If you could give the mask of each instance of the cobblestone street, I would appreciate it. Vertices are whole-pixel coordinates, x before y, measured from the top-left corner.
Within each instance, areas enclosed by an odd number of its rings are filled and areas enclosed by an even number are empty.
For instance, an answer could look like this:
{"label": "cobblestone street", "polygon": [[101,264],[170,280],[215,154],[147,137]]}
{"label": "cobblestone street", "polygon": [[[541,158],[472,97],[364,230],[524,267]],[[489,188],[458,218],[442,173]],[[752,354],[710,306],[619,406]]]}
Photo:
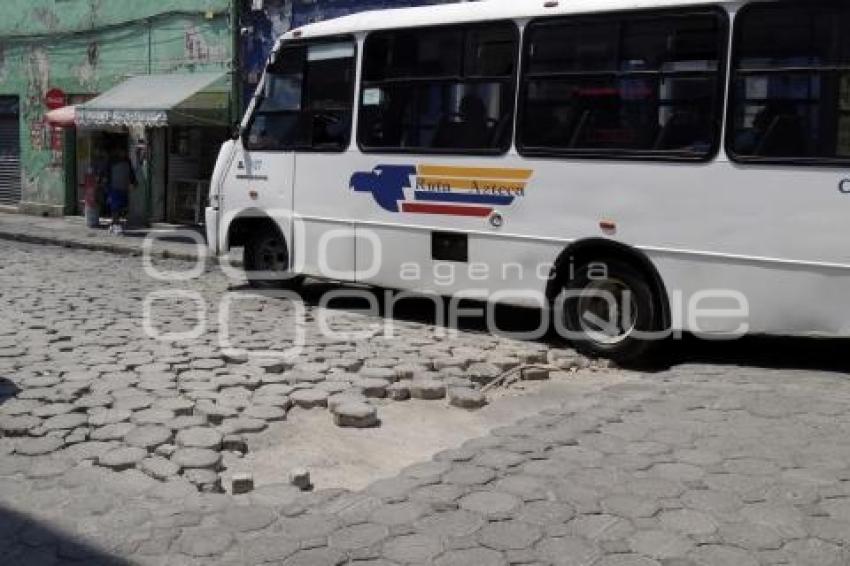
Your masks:
{"label": "cobblestone street", "polygon": [[[647,374],[608,369],[564,349],[468,331],[448,335],[424,322],[396,320],[391,335],[381,319],[344,309],[330,310],[251,293],[228,294],[229,282],[218,270],[189,281],[164,283],[146,276],[141,259],[0,241],[0,553],[2,565],[131,563],[135,564],[434,565],[482,566],[516,564],[595,566],[850,565],[850,385],[844,373],[689,363]],[[435,403],[459,412],[475,410],[489,401],[482,387],[513,370],[527,380],[599,382],[557,399],[555,405],[434,456],[357,491],[324,487],[306,493],[287,482],[261,485],[234,495],[226,470],[244,460],[254,438],[286,423],[290,411],[319,411],[344,430],[381,426],[381,413],[405,403]],[[294,357],[248,356],[237,350],[268,351],[292,347],[303,335],[305,347]],[[149,330],[187,335],[168,343],[146,336],[143,312],[150,306]],[[190,263],[161,260],[157,269],[186,270]],[[327,336],[322,325],[350,336]]]}

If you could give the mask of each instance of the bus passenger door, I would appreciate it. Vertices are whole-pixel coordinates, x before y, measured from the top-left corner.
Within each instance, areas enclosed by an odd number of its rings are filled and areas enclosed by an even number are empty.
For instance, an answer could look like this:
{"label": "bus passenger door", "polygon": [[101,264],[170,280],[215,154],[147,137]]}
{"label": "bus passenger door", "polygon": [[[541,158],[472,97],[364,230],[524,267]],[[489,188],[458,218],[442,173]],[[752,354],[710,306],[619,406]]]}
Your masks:
{"label": "bus passenger door", "polygon": [[355,278],[354,222],[347,200],[352,198],[347,192],[350,169],[355,74],[355,43],[353,39],[328,39],[308,42],[304,47],[304,82],[301,113],[303,138],[295,159],[294,209],[297,217],[294,227],[296,272],[329,279],[349,281]]}

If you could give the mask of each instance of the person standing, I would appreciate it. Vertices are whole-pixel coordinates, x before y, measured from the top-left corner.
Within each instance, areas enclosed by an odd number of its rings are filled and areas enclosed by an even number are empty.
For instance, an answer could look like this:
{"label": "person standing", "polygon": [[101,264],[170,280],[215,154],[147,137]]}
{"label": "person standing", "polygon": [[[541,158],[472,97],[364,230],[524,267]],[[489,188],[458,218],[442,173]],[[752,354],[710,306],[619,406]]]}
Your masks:
{"label": "person standing", "polygon": [[108,188],[107,201],[112,219],[109,233],[117,235],[123,233],[129,205],[129,193],[135,186],[137,182],[126,148],[120,147],[114,150],[108,169]]}

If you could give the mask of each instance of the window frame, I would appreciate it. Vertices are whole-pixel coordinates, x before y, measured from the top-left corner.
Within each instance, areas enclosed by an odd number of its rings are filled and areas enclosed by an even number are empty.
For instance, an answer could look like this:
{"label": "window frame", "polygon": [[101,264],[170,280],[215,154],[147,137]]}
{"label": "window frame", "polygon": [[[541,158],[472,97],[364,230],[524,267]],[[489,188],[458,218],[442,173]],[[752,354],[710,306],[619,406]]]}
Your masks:
{"label": "window frame", "polygon": [[[350,33],[345,35],[327,36],[304,39],[299,39],[282,42],[279,49],[273,53],[273,57],[277,56],[281,50],[292,48],[308,48],[312,45],[331,44],[345,41],[350,42],[354,50],[352,58],[352,68],[353,74],[350,97],[351,105],[350,125],[346,142],[342,144],[340,148],[315,148],[311,146],[295,146],[284,149],[251,149],[245,138],[250,132],[258,115],[256,107],[252,107],[252,112],[242,131],[242,143],[245,150],[251,152],[276,153],[294,153],[341,154],[350,151],[352,144],[355,114],[358,107],[356,98],[358,90],[358,77],[359,47],[356,37]],[[305,89],[308,83],[308,70],[309,66],[305,63],[305,70],[302,83]],[[265,67],[266,74],[275,61],[270,58]],[[258,91],[265,86],[264,79],[258,86]],[[305,114],[305,109],[292,113]],[[255,99],[259,96],[255,92]]]}
{"label": "window frame", "polygon": [[[736,12],[734,22],[733,43],[729,59],[729,92],[727,105],[726,128],[724,147],[729,159],[738,164],[746,166],[771,165],[788,165],[818,167],[841,167],[850,165],[850,157],[765,157],[741,155],[734,151],[735,137],[734,120],[738,102],[735,86],[739,71],[737,65],[741,47],[744,26],[739,23],[742,17],[761,6],[776,7],[776,4],[762,4],[755,2],[746,5]],[[744,75],[751,74],[761,75],[798,73],[813,76],[826,76],[845,71],[850,73],[850,65],[833,64],[807,67],[792,66],[755,69],[744,69]],[[787,6],[799,8],[815,7],[819,4],[795,3]],[[820,4],[827,6],[841,5],[833,2]]]}
{"label": "window frame", "polygon": [[[704,6],[696,6],[685,11],[670,8],[615,11],[602,14],[583,14],[534,18],[525,26],[522,50],[522,67],[518,85],[515,136],[516,151],[523,157],[546,158],[688,163],[709,163],[717,158],[723,143],[724,120],[726,113],[729,60],[730,14],[720,6],[708,4]],[[585,22],[620,21],[634,16],[651,21],[655,18],[669,16],[684,18],[699,15],[710,15],[715,17],[719,25],[718,42],[718,67],[716,71],[716,93],[717,109],[713,118],[715,131],[708,153],[697,155],[688,155],[684,152],[620,149],[563,149],[528,146],[522,143],[522,133],[526,125],[524,119],[528,93],[527,89],[531,60],[530,55],[532,31],[535,26],[551,25],[555,22],[562,22],[574,25]],[[648,71],[578,71],[551,74],[581,78],[634,77],[704,77],[710,74],[703,71],[690,71],[668,72],[652,70]]]}
{"label": "window frame", "polygon": [[[360,84],[357,90],[357,129],[356,136],[358,149],[364,154],[463,156],[497,157],[507,155],[514,145],[517,114],[516,95],[519,82],[522,53],[522,37],[520,28],[517,22],[511,19],[501,19],[490,21],[426,26],[407,28],[394,28],[371,31],[364,37]],[[388,84],[403,84],[407,85],[420,84],[438,85],[464,83],[469,84],[486,84],[490,83],[507,84],[509,93],[506,108],[511,108],[510,130],[506,135],[508,142],[504,147],[483,150],[479,149],[372,147],[364,145],[361,134],[364,121],[362,98],[367,85]],[[514,69],[511,78],[478,75],[430,77],[409,77],[401,79],[385,79],[381,81],[363,81],[366,65],[367,43],[372,36],[380,33],[410,31],[426,31],[444,29],[455,29],[466,30],[502,24],[509,24],[515,45],[514,54]]]}

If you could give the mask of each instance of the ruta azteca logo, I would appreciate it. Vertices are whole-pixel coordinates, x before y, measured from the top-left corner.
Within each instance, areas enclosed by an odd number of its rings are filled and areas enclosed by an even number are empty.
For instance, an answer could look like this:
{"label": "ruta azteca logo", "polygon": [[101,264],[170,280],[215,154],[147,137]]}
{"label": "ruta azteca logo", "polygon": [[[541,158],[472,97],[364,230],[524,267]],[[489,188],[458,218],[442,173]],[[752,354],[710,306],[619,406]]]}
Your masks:
{"label": "ruta azteca logo", "polygon": [[433,165],[379,165],[370,172],[360,172],[353,174],[349,186],[354,191],[371,193],[379,206],[388,212],[399,213],[441,215],[487,218],[494,212],[496,207],[508,207],[524,195],[534,171],[526,169],[457,167]]}

